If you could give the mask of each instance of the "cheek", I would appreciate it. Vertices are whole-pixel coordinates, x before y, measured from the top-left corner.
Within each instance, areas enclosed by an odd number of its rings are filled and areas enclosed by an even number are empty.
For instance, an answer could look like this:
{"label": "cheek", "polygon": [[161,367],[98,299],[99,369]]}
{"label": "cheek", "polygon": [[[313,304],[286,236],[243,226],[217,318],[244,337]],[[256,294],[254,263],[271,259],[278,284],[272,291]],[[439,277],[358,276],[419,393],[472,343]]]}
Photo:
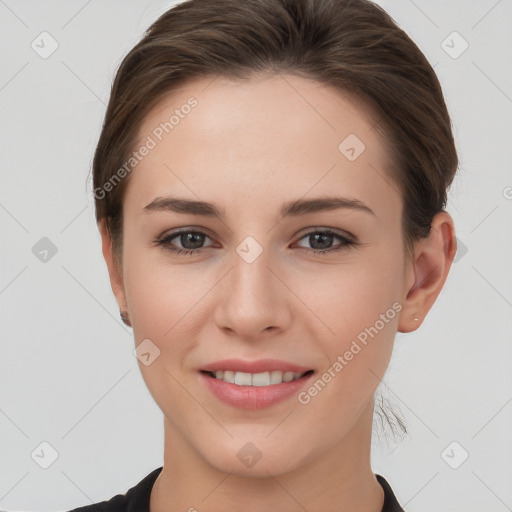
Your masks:
{"label": "cheek", "polygon": [[300,279],[300,295],[311,310],[315,312],[325,325],[327,333],[331,339],[346,340],[357,337],[359,333],[378,322],[378,327],[382,327],[380,320],[381,315],[385,315],[385,326],[397,324],[396,305],[393,309],[393,304],[400,300],[403,275],[399,254],[390,250],[387,255],[384,251],[375,251],[376,254],[366,256],[358,260],[356,255],[353,262],[342,265],[328,273],[313,275],[306,280]]}
{"label": "cheek", "polygon": [[184,266],[174,266],[151,263],[151,259],[139,248],[139,254],[134,250],[125,261],[125,285],[126,295],[132,321],[134,337],[136,346],[149,339],[153,345],[149,345],[157,356],[148,366],[139,361],[139,367],[143,378],[153,398],[162,410],[169,410],[172,404],[173,410],[185,411],[190,405],[190,399],[179,384],[181,380],[180,365],[194,345],[194,341],[197,337],[192,330],[203,324],[198,319],[200,304],[198,300],[202,295],[191,280],[191,271],[187,272]]}
{"label": "cheek", "polygon": [[[325,394],[323,398],[355,404],[363,402],[375,388],[386,369],[389,362],[398,325],[398,317],[403,305],[399,303],[402,279],[401,257],[398,251],[392,249],[387,251],[376,251],[373,255],[365,256],[365,260],[339,269],[337,272],[315,279],[315,293],[308,292],[306,287],[302,289],[302,295],[308,297],[308,305],[322,321],[316,335],[318,346],[327,357],[325,366],[320,373],[328,372],[325,378],[331,391]],[[335,391],[336,395],[330,393]]]}
{"label": "cheek", "polygon": [[133,249],[126,251],[124,280],[126,295],[132,318],[137,341],[142,337],[154,337],[158,339],[172,337],[174,332],[180,332],[185,324],[192,322],[194,315],[194,305],[201,296],[197,281],[190,266],[166,264],[165,259],[158,253],[159,249],[145,250],[133,244]]}

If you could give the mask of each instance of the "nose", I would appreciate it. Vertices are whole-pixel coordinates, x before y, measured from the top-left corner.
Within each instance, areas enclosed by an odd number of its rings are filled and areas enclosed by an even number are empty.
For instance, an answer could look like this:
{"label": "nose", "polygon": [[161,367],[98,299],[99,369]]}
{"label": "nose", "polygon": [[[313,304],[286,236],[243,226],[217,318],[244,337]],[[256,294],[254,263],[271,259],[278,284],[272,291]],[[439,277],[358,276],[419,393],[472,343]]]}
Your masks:
{"label": "nose", "polygon": [[289,292],[278,269],[272,263],[269,251],[264,249],[262,253],[253,261],[244,258],[237,253],[234,254],[231,268],[223,280],[218,290],[219,295],[215,315],[215,321],[218,327],[229,335],[249,340],[255,340],[262,337],[274,336],[287,328],[290,322],[291,314],[289,307]]}

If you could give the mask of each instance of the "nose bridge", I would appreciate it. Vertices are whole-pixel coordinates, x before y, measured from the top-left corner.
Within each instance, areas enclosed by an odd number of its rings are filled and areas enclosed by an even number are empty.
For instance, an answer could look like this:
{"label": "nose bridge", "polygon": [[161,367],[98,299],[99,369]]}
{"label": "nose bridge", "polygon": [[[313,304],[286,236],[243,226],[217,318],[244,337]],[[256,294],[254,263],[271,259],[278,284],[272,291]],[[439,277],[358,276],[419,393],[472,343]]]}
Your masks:
{"label": "nose bridge", "polygon": [[247,237],[236,247],[236,256],[233,258],[234,262],[234,266],[231,277],[232,295],[236,295],[241,306],[244,302],[248,307],[252,302],[259,307],[266,306],[270,309],[273,298],[273,294],[275,293],[273,280],[275,278],[268,268],[272,263],[271,251],[268,247],[264,248],[254,237]]}
{"label": "nose bridge", "polygon": [[273,265],[271,252],[269,248],[264,248],[254,237],[247,237],[236,247],[232,262],[232,268],[228,275],[223,290],[217,321],[220,327],[226,327],[245,335],[256,335],[268,327],[282,327],[283,318],[282,313],[285,306],[285,298],[282,294],[282,285],[270,269]]}

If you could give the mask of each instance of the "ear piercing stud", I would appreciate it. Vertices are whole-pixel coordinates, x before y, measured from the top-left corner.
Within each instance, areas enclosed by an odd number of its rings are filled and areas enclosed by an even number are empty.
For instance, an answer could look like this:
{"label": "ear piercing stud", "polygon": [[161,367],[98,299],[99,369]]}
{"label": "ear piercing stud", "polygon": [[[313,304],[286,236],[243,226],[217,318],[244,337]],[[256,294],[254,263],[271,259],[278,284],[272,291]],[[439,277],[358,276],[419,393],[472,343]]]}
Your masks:
{"label": "ear piercing stud", "polygon": [[128,313],[124,311],[120,311],[120,316],[122,320],[126,325],[131,327],[131,324],[128,315]]}

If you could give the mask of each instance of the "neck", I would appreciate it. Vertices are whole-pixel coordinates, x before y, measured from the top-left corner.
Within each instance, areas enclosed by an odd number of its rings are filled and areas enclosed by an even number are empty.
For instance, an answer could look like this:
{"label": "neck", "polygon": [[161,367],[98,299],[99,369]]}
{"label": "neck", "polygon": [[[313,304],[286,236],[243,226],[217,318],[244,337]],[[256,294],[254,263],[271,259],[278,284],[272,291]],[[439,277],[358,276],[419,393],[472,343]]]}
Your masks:
{"label": "neck", "polygon": [[355,424],[339,443],[305,464],[285,473],[256,478],[220,471],[202,458],[166,418],[164,424],[165,446],[163,468],[152,489],[150,505],[151,512],[170,512],[176,510],[207,512],[219,512],[225,510],[242,509],[247,512],[267,512],[271,510],[282,510],[288,512],[302,512],[306,510],[327,510],[339,512],[381,512],[384,500],[384,493],[370,467],[371,428],[373,416],[373,401],[370,401]]}

